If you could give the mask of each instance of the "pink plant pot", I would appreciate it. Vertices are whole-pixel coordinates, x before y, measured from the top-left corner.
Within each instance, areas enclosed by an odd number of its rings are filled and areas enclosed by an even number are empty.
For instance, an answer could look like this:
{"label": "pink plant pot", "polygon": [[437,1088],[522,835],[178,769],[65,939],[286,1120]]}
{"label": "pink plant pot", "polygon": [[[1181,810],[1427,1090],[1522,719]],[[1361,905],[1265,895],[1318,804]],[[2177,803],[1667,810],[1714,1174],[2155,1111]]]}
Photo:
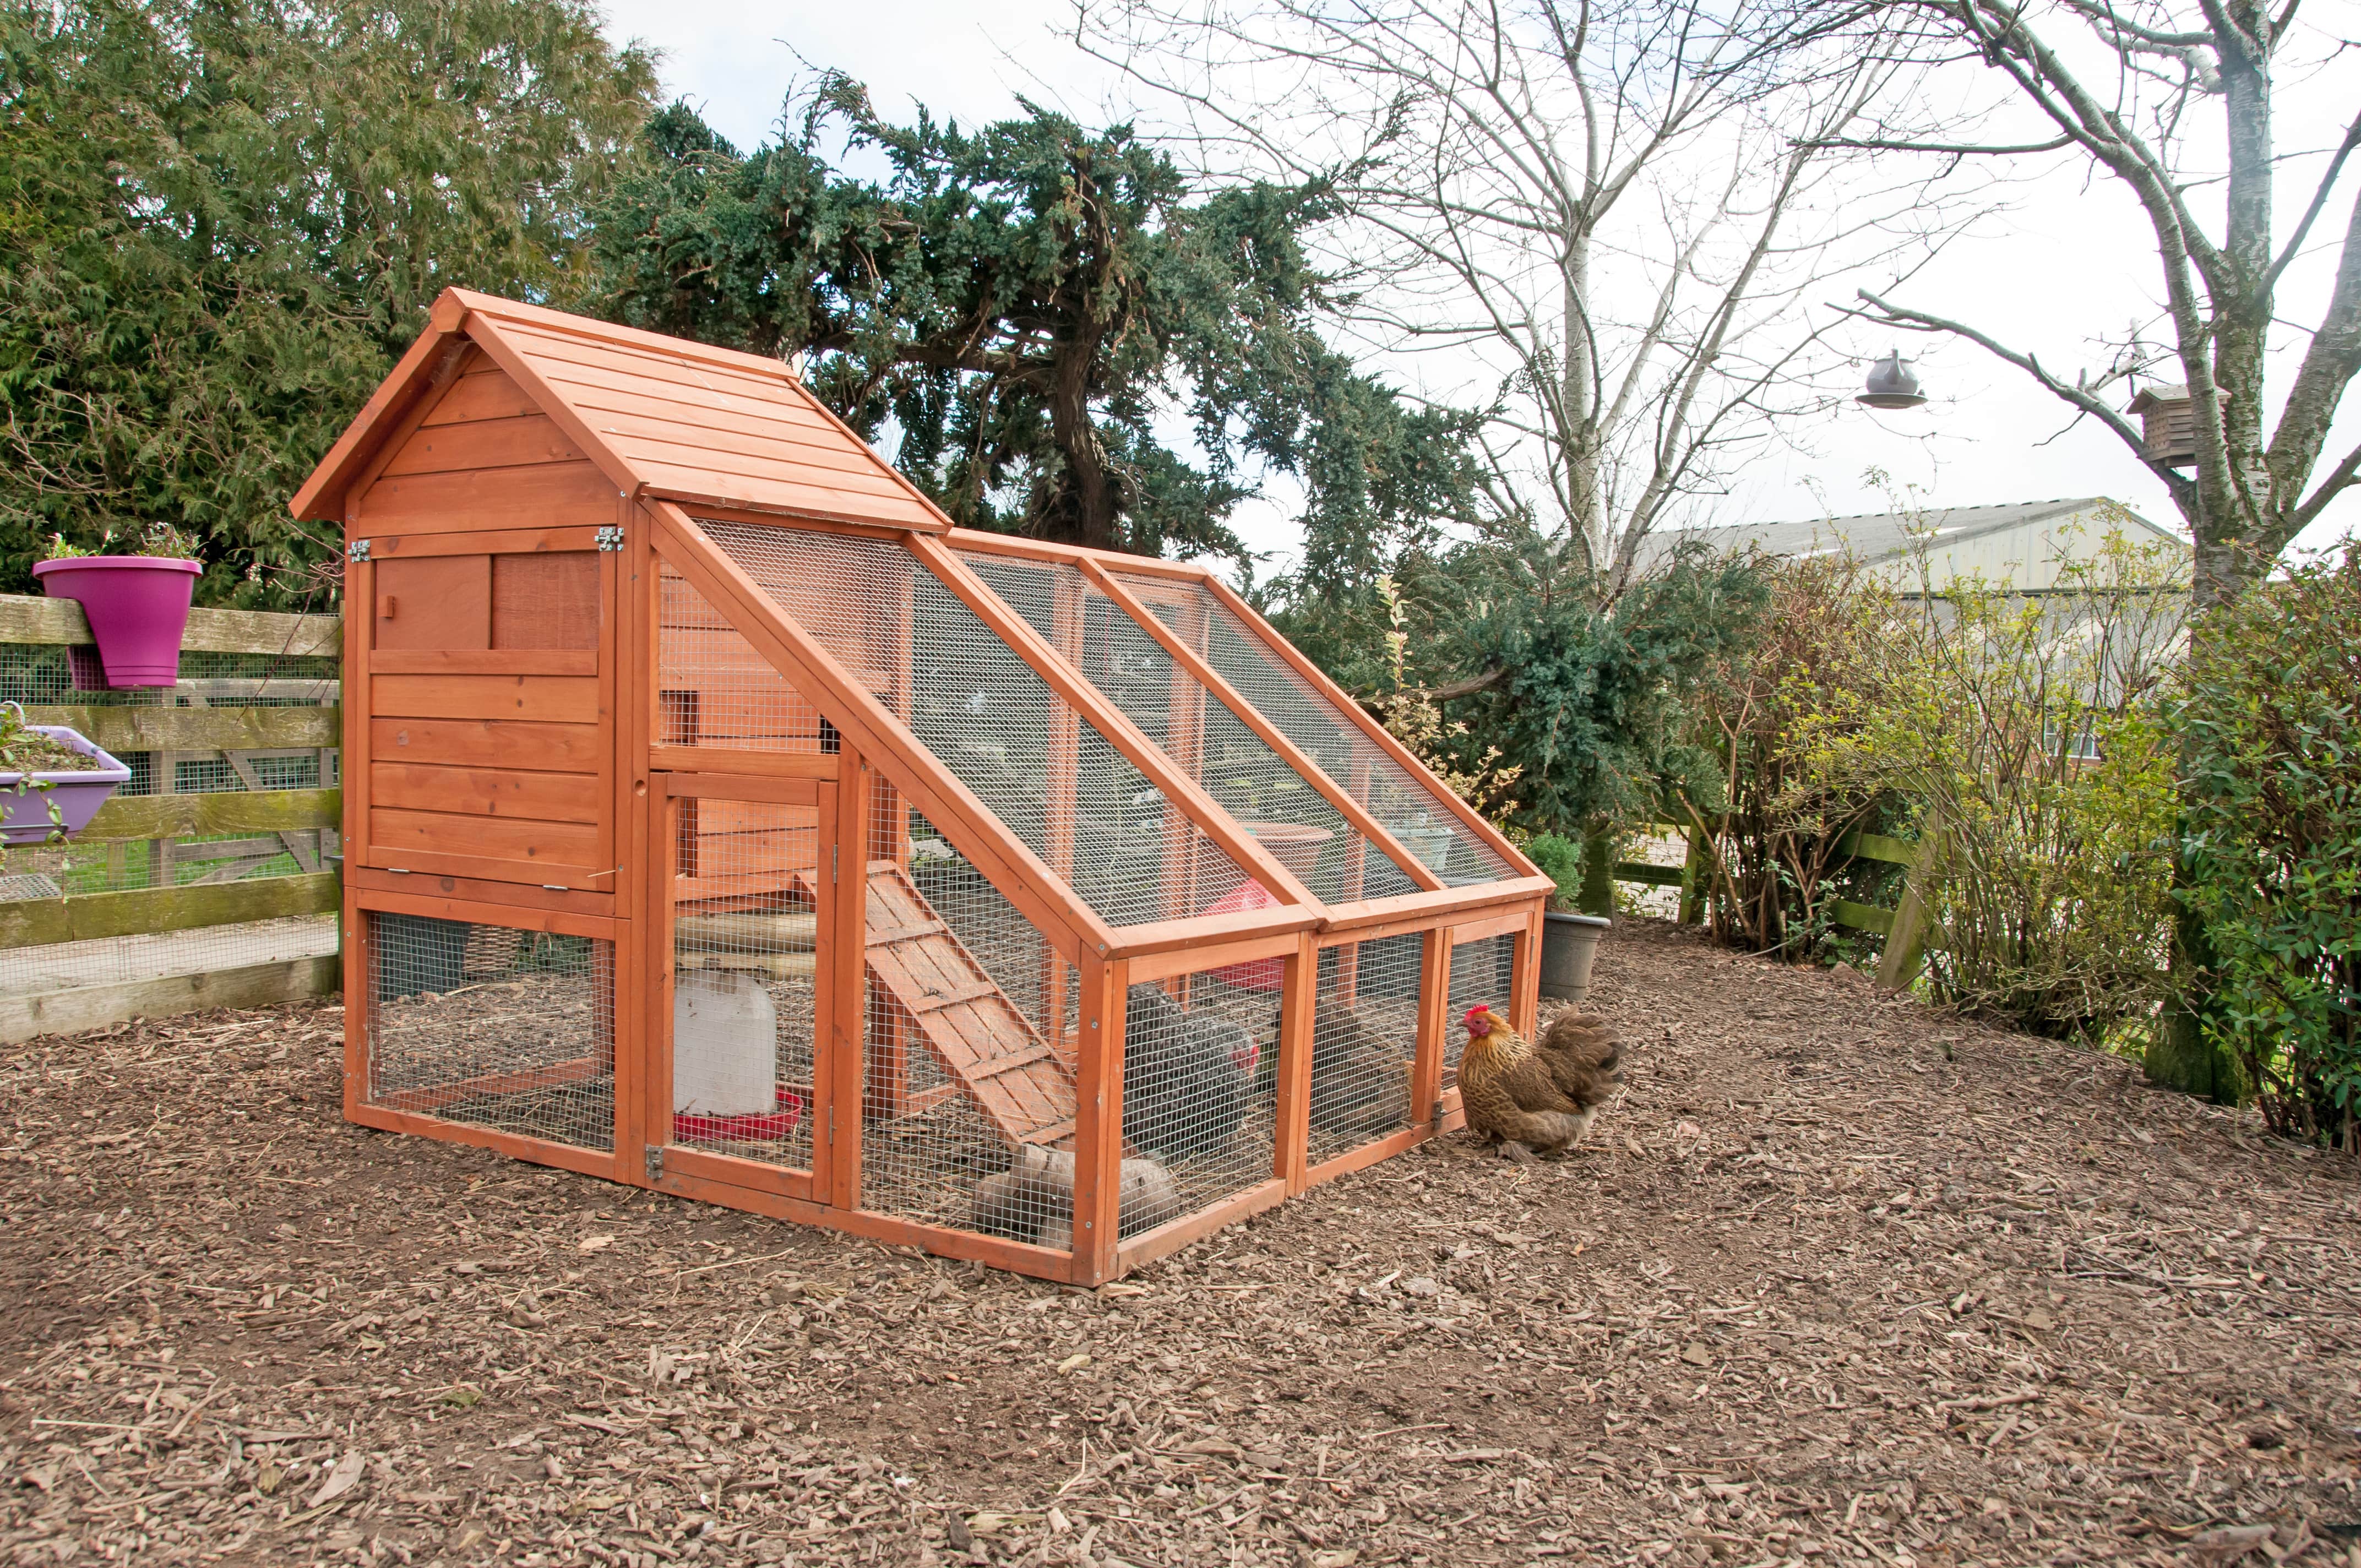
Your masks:
{"label": "pink plant pot", "polygon": [[40,562],[32,567],[47,596],[80,601],[97,646],[107,686],[117,688],[174,685],[178,678],[180,649],[201,564],[191,560],[139,556],[94,556]]}

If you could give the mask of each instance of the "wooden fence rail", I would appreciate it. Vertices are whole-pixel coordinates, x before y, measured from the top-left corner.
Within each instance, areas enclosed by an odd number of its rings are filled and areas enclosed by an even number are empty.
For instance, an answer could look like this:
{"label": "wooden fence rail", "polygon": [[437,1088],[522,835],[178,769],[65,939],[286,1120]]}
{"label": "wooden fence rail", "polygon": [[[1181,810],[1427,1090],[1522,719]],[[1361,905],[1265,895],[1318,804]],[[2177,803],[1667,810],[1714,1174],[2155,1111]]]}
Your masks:
{"label": "wooden fence rail", "polygon": [[[328,702],[254,705],[248,678],[185,679],[166,706],[74,702],[27,705],[29,722],[69,726],[120,759],[146,755],[157,793],[113,796],[73,842],[104,847],[119,873],[141,854],[154,885],[0,901],[0,1042],[205,1006],[258,1004],[335,991],[340,961],[333,951],[175,972],[166,948],[173,937],[291,917],[331,916],[339,908],[339,879],[316,850],[341,825],[342,790],[325,775],[342,739],[333,665],[317,676]],[[181,642],[184,652],[333,660],[341,653],[340,617],[195,609]],[[78,647],[93,641],[79,605],[70,600],[0,595],[0,644]],[[314,752],[324,772],[315,787],[268,789],[258,762]],[[48,958],[41,948],[148,937],[162,944],[125,950],[118,963]],[[177,793],[178,763],[216,757],[239,787]],[[291,855],[297,874],[249,876],[247,870]],[[84,971],[138,975],[81,984]],[[213,951],[229,955],[239,944],[225,939]],[[202,867],[195,881],[180,881],[192,863]]]}
{"label": "wooden fence rail", "polygon": [[[1838,841],[1839,856],[1903,866],[1908,872],[1899,905],[1894,909],[1846,900],[1836,900],[1831,914],[1835,924],[1884,938],[1876,981],[1886,989],[1899,989],[1914,981],[1924,963],[1931,923],[1927,907],[1917,888],[1926,870],[1927,843],[1856,830]],[[1692,924],[1697,917],[1697,876],[1702,858],[1694,844],[1684,866],[1671,866],[1641,861],[1617,861],[1612,873],[1617,881],[1653,886],[1669,886],[1682,889],[1681,920]]]}

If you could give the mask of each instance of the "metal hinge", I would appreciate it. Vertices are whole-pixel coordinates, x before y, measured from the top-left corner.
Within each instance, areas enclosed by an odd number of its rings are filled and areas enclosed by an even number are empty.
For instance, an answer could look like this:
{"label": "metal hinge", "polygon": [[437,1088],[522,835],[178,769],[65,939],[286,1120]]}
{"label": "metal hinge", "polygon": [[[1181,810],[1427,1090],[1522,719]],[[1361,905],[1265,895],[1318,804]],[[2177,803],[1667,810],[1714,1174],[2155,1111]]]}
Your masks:
{"label": "metal hinge", "polygon": [[828,1141],[831,1146],[835,1140],[836,1121],[834,1105],[830,1104],[828,1111]]}
{"label": "metal hinge", "polygon": [[370,542],[366,537],[351,541],[347,547],[347,558],[355,562],[365,562],[370,559]]}
{"label": "metal hinge", "polygon": [[838,880],[838,866],[839,846],[831,844],[831,883],[835,883]]}
{"label": "metal hinge", "polygon": [[602,553],[618,553],[624,549],[625,531],[620,525],[609,525],[598,528],[596,534],[597,549]]}
{"label": "metal hinge", "polygon": [[664,1168],[664,1151],[661,1146],[650,1146],[645,1148],[644,1162],[647,1179],[653,1183],[662,1179]]}

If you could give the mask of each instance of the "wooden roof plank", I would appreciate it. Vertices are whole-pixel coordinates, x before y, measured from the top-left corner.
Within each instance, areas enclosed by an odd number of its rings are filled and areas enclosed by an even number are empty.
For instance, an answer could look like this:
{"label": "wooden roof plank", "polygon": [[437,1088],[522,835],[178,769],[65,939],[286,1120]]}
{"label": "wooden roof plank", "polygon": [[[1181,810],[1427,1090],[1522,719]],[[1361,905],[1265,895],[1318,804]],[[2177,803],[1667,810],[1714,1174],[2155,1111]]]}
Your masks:
{"label": "wooden roof plank", "polygon": [[[515,387],[506,393],[488,377],[453,408],[519,419],[531,407],[620,492],[774,515],[931,532],[948,531],[950,521],[915,484],[886,463],[778,361],[455,289],[437,299],[429,329],[377,391],[294,499],[299,517],[343,519],[346,492],[423,397],[466,370],[493,367]],[[404,455],[402,466],[451,460],[458,469],[484,466],[444,447],[496,439],[489,430],[466,439],[438,434],[432,457]],[[441,432],[462,421],[438,420]]]}

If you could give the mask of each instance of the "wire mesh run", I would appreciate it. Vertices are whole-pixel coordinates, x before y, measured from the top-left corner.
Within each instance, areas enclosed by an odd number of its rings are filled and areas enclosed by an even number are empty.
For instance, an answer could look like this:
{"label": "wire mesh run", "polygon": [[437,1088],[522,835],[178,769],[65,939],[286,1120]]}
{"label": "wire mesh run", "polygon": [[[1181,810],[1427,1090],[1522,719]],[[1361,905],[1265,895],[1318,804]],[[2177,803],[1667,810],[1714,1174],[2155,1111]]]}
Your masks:
{"label": "wire mesh run", "polygon": [[[1280,1017],[1280,991],[1244,965],[1131,986],[1126,996],[1122,1056],[1126,1211],[1135,1201],[1162,1220],[1195,1212],[1270,1178],[1275,1172],[1275,1092]],[[1126,1234],[1149,1227],[1126,1213]]]}
{"label": "wire mesh run", "polygon": [[840,749],[836,733],[818,711],[691,584],[666,567],[659,580],[658,740],[662,744],[794,754],[829,753]]}
{"label": "wire mesh run", "polygon": [[1309,1162],[1317,1165],[1409,1125],[1422,990],[1425,933],[1415,932],[1321,948],[1309,1098]]}
{"label": "wire mesh run", "polygon": [[612,1150],[614,1127],[613,948],[607,941],[403,914],[366,912],[368,964],[367,1097],[375,1105],[588,1149]]}
{"label": "wire mesh run", "polygon": [[1512,1016],[1515,937],[1502,935],[1455,945],[1451,950],[1448,999],[1445,1012],[1444,1087],[1455,1083],[1455,1069],[1467,1039],[1464,1020],[1467,1012],[1480,1003],[1503,1019]]}
{"label": "wire mesh run", "polygon": [[[1406,872],[1348,824],[1341,812],[1223,702],[1175,662],[1151,635],[1071,565],[965,552],[964,562],[1243,827],[1255,835],[1323,901],[1331,904],[1413,893],[1417,885]],[[1196,897],[1194,888],[1183,905],[1201,913],[1216,899]]]}
{"label": "wire mesh run", "polygon": [[679,1145],[798,1170],[811,1168],[820,843],[818,812],[813,806],[690,797],[675,800],[673,996],[671,1046],[672,1141]]}
{"label": "wire mesh run", "polygon": [[860,1206],[874,1212],[1064,1249],[1071,1248],[1078,993],[1076,971],[1023,914],[882,775],[872,773],[862,996],[864,1032]]}
{"label": "wire mesh run", "polygon": [[869,538],[707,521],[698,525],[851,674],[906,722],[917,740],[1108,924],[1119,927],[1176,918],[1220,906],[1249,880],[1245,872],[1069,705],[977,615],[902,546]]}
{"label": "wire mesh run", "polygon": [[1502,859],[1462,823],[1433,788],[1372,740],[1354,718],[1285,661],[1259,633],[1202,584],[1119,572],[1119,579],[1282,733],[1447,885],[1457,886],[1506,879],[1515,874]]}

